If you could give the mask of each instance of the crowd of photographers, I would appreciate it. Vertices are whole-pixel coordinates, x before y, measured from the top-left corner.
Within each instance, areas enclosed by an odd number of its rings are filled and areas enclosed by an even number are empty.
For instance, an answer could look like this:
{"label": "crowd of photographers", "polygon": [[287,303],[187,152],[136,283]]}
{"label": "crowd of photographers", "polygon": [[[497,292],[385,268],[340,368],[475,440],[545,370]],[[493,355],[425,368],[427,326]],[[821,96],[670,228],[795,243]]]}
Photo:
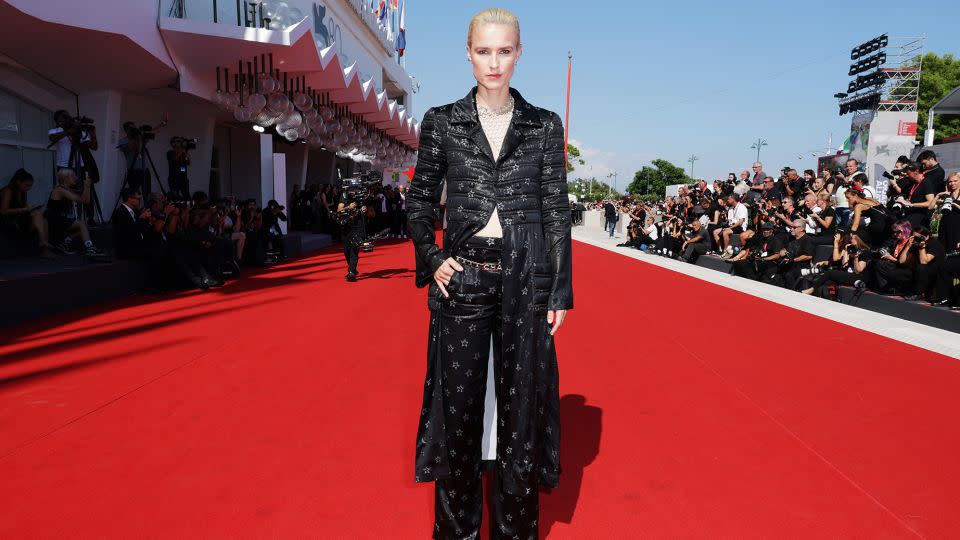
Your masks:
{"label": "crowd of photographers", "polygon": [[654,204],[602,202],[610,236],[622,212],[629,218],[626,241],[621,245],[694,263],[703,254],[717,254],[731,263],[732,274],[828,298],[837,298],[839,285],[853,286],[858,294],[867,289],[957,310],[960,303],[960,171],[946,176],[933,151],[923,151],[914,163],[902,155],[892,172],[885,174],[888,184],[883,203],[873,191],[857,160],[848,160],[843,170],[803,171],[783,168],[777,178],[767,175],[759,162],[749,170],[709,184],[702,180],[693,185],[679,188],[679,195]]}
{"label": "crowd of photographers", "polygon": [[[168,167],[167,190],[151,181],[152,163],[145,146],[167,122],[166,117],[157,126],[123,124],[124,136],[116,147],[125,155],[127,168],[123,188],[109,220],[113,238],[112,258],[137,260],[146,267],[148,289],[157,292],[186,287],[205,289],[222,285],[224,280],[237,276],[241,265],[261,266],[285,259],[284,238],[281,222],[287,220],[283,207],[271,199],[263,209],[252,199],[239,202],[230,197],[213,201],[202,191],[190,194],[187,170],[190,163],[189,151],[196,148],[196,139],[172,137],[167,155]],[[29,171],[20,168],[0,190],[0,233],[6,251],[27,254],[38,252],[41,257],[53,259],[82,252],[87,257],[106,261],[111,258],[94,244],[91,234],[96,212],[102,212],[95,187],[100,175],[91,152],[97,149],[96,129],[88,118],[71,117],[65,110],[54,113],[55,127],[48,132],[56,163],[56,179],[45,204],[28,204],[28,196],[36,181]]]}

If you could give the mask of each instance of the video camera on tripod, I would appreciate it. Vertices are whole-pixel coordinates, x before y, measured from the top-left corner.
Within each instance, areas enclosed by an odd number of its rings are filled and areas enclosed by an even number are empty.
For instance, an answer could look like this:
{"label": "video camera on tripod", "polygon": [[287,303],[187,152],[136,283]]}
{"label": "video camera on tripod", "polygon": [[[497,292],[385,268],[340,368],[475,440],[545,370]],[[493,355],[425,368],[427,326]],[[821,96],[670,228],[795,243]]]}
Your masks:
{"label": "video camera on tripod", "polygon": [[129,128],[129,135],[135,138],[139,138],[142,142],[146,142],[156,139],[156,134],[152,126],[145,124],[138,126],[133,126]]}
{"label": "video camera on tripod", "polygon": [[85,116],[77,116],[73,117],[65,117],[62,127],[66,130],[90,131],[95,129],[94,120]]}

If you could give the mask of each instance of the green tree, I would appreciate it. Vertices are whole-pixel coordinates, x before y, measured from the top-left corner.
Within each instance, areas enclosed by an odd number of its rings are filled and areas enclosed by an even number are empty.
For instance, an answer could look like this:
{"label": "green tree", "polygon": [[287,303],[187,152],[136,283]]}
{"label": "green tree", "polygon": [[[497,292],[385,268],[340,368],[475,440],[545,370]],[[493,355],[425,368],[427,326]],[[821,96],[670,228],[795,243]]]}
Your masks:
{"label": "green tree", "polygon": [[[580,201],[597,201],[607,197],[619,198],[621,193],[613,189],[611,185],[595,178],[585,178],[575,181],[568,181],[568,193],[576,195]],[[592,188],[590,187],[592,179]]]}
{"label": "green tree", "polygon": [[567,172],[569,173],[575,170],[574,162],[581,166],[585,164],[585,160],[581,158],[581,154],[578,148],[571,144],[567,144],[567,151],[568,155],[567,162]]}
{"label": "green tree", "polygon": [[[923,133],[927,126],[929,109],[954,89],[960,86],[960,59],[949,53],[941,57],[934,53],[926,53],[922,59],[922,71],[920,79],[918,107],[919,116],[917,136],[922,139]],[[934,120],[934,125],[936,140],[940,142],[941,138],[960,135],[960,115],[937,115]],[[898,87],[891,91],[892,96],[902,95],[903,91]],[[920,65],[919,56],[911,63],[915,66]]]}
{"label": "green tree", "polygon": [[689,184],[695,182],[686,173],[684,169],[662,159],[656,159],[651,162],[652,166],[643,166],[641,170],[635,172],[633,180],[627,188],[628,193],[639,196],[653,195],[661,199],[665,194],[666,186],[676,184]]}

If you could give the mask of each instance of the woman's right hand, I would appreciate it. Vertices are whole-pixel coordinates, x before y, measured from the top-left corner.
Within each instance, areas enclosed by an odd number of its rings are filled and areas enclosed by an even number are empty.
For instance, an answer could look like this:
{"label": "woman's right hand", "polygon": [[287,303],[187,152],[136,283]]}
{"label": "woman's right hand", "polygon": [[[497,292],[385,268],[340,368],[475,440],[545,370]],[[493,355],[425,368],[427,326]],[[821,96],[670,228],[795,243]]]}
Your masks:
{"label": "woman's right hand", "polygon": [[448,298],[449,296],[445,286],[449,285],[450,280],[455,272],[463,270],[463,267],[453,257],[449,257],[434,273],[434,278],[442,294]]}

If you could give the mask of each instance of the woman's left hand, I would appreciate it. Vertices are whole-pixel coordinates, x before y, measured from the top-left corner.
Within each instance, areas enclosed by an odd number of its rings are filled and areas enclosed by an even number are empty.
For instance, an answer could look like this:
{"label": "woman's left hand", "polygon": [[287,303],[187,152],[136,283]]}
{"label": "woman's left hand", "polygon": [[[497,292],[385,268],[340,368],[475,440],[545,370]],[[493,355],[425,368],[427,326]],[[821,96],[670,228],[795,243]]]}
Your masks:
{"label": "woman's left hand", "polygon": [[550,332],[550,335],[554,335],[560,327],[564,321],[567,310],[547,310],[547,322],[552,325]]}

